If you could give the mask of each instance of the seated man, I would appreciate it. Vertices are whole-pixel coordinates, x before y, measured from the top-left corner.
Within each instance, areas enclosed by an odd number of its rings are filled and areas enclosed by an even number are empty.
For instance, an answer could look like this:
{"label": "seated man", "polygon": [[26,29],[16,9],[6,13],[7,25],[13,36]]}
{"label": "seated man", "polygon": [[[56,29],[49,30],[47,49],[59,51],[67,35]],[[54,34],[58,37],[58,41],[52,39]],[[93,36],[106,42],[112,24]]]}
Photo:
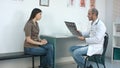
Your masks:
{"label": "seated man", "polygon": [[[98,18],[98,10],[94,8],[90,8],[92,9],[89,9],[88,14],[89,21],[93,21],[91,23],[91,28],[89,32],[81,33],[84,35],[82,36],[77,37],[82,41],[86,41],[87,45],[85,46],[81,46],[79,45],[70,47],[70,51],[72,55],[72,56],[77,64],[81,67],[79,68],[83,68],[85,63],[85,59],[82,55],[86,54],[87,55],[92,56],[94,54],[102,54],[103,50],[104,36],[105,36],[106,28],[103,22],[99,19]],[[87,68],[93,68],[93,67],[87,60]],[[88,36],[86,39],[85,36]]]}

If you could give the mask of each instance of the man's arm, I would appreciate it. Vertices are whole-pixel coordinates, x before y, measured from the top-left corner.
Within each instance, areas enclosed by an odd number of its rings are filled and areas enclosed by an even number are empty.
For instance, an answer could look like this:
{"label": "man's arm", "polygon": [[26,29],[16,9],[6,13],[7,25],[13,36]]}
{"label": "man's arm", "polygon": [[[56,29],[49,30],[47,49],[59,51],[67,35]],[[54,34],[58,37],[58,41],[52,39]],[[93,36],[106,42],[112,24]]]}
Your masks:
{"label": "man's arm", "polygon": [[100,24],[96,26],[98,27],[94,30],[97,30],[95,31],[95,35],[91,37],[85,38],[86,42],[87,43],[91,44],[94,43],[92,44],[96,43],[100,43],[103,39],[105,35],[106,29],[105,25],[104,24],[100,22]]}

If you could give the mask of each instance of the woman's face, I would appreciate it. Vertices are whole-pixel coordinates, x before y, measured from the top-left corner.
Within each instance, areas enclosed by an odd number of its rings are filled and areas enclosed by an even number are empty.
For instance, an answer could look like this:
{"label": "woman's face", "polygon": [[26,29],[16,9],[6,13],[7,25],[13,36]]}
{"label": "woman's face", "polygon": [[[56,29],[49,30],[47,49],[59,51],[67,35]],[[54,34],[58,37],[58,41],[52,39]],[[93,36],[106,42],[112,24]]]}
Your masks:
{"label": "woman's face", "polygon": [[36,14],[35,18],[37,19],[35,20],[40,20],[42,16],[42,15],[41,11],[40,13]]}

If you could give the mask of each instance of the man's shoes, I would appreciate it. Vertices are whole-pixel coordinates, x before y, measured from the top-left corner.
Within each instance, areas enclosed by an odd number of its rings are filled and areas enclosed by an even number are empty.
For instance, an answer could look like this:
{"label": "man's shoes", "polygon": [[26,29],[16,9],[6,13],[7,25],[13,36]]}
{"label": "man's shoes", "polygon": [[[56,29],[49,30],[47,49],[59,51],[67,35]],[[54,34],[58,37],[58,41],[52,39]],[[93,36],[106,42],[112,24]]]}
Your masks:
{"label": "man's shoes", "polygon": [[45,67],[39,66],[39,68],[43,68]]}
{"label": "man's shoes", "polygon": [[39,66],[39,68],[53,68],[49,66],[43,66],[45,67]]}
{"label": "man's shoes", "polygon": [[86,68],[93,68],[93,66],[91,65]]}
{"label": "man's shoes", "polygon": [[45,67],[43,68],[52,68],[54,67],[47,66]]}

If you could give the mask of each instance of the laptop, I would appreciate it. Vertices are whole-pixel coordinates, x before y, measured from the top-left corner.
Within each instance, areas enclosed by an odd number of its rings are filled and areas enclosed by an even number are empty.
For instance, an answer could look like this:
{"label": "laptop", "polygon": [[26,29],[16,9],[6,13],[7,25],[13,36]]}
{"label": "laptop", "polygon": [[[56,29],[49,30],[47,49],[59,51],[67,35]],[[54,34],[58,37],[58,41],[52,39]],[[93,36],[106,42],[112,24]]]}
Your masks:
{"label": "laptop", "polygon": [[71,22],[65,21],[65,23],[70,32],[75,36],[82,36],[81,32],[78,31],[75,23],[73,22]]}

